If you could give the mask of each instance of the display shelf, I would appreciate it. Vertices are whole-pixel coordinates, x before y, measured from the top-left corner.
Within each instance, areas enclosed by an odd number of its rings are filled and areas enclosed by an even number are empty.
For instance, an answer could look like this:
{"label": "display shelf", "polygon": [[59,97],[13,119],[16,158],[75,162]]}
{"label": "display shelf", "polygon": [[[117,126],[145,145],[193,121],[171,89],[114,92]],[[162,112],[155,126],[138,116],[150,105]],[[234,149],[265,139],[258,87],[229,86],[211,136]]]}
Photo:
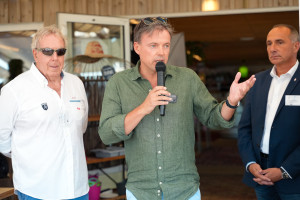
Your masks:
{"label": "display shelf", "polygon": [[91,115],[93,116],[89,116],[88,119],[89,122],[99,122],[100,118],[100,115]]}
{"label": "display shelf", "polygon": [[93,164],[105,162],[116,160],[118,160],[125,159],[125,155],[119,155],[121,156],[108,157],[104,158],[88,157],[87,158],[87,164]]}
{"label": "display shelf", "polygon": [[8,187],[0,187],[0,199],[2,199],[10,197],[14,195],[14,188]]}

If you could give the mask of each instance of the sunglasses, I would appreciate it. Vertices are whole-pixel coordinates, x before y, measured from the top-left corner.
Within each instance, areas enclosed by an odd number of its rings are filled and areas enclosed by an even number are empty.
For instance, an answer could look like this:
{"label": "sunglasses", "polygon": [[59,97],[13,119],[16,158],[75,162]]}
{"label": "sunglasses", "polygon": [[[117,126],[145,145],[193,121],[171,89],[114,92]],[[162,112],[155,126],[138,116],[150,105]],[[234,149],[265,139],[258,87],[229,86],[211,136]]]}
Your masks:
{"label": "sunglasses", "polygon": [[142,22],[147,25],[150,25],[155,22],[158,21],[163,23],[166,24],[168,20],[167,19],[167,18],[162,17],[158,17],[150,18],[152,17],[149,17],[142,19]]}
{"label": "sunglasses", "polygon": [[52,56],[55,51],[57,54],[57,56],[61,56],[65,55],[66,51],[66,49],[64,48],[56,49],[56,50],[49,48],[36,48],[36,50],[41,51],[44,55],[48,56]]}

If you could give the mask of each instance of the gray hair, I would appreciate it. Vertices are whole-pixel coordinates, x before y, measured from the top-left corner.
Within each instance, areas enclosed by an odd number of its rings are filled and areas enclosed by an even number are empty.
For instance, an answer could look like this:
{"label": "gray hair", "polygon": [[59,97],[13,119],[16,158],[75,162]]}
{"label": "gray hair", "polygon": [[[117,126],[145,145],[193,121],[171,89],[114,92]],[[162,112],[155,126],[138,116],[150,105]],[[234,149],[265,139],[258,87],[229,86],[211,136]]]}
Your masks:
{"label": "gray hair", "polygon": [[42,38],[48,35],[53,34],[63,39],[65,45],[65,47],[67,42],[66,39],[63,35],[59,28],[56,25],[52,24],[54,25],[47,26],[42,28],[37,31],[32,40],[31,47],[32,50],[39,48],[39,43]]}
{"label": "gray hair", "polygon": [[277,28],[284,27],[289,29],[290,31],[290,36],[289,36],[292,41],[295,42],[300,41],[299,36],[299,34],[297,30],[294,26],[287,24],[276,24],[278,25],[274,25],[272,29]]}
{"label": "gray hair", "polygon": [[155,20],[157,18],[152,18],[150,19],[154,19],[154,21],[150,24],[149,25],[145,24],[143,20],[147,18],[145,18],[141,20],[139,24],[138,23],[134,29],[134,42],[136,42],[140,43],[141,39],[143,33],[147,33],[151,35],[153,32],[153,31],[157,30],[161,31],[166,30],[168,31],[171,37],[172,37],[174,31],[172,26],[169,23],[160,21],[161,20]]}

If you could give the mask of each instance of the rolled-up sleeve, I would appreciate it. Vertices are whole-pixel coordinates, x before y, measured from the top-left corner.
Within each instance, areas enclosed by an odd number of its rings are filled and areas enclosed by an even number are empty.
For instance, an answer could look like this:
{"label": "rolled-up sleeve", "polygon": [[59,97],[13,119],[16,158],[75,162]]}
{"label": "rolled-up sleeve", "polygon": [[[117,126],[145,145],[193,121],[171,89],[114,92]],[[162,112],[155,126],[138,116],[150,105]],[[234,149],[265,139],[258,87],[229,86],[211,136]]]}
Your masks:
{"label": "rolled-up sleeve", "polygon": [[218,103],[216,99],[211,95],[203,83],[199,78],[197,75],[193,74],[192,85],[194,88],[193,90],[195,91],[193,96],[194,100],[194,112],[197,117],[198,117],[199,121],[210,128],[215,129],[231,128],[234,125],[235,117],[232,117],[232,119],[228,121],[224,120],[224,119],[221,114],[221,111],[223,104],[225,101]]}
{"label": "rolled-up sleeve", "polygon": [[124,121],[127,114],[128,113],[122,113],[121,101],[120,97],[118,93],[118,89],[112,76],[106,87],[102,105],[102,110],[101,114],[99,127],[98,132],[100,136],[100,137],[104,144],[109,144],[116,143],[121,141],[126,140],[131,138],[132,134],[126,135],[125,132]]}

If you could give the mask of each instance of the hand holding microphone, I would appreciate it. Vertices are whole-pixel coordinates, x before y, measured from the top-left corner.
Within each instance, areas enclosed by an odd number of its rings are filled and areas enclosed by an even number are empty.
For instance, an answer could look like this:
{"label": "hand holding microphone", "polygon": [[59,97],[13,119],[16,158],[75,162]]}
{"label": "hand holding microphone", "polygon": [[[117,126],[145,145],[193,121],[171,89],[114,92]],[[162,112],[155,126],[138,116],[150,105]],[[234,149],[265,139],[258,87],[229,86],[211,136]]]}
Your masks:
{"label": "hand holding microphone", "polygon": [[176,102],[176,95],[172,95],[168,92],[164,86],[165,86],[165,73],[166,67],[164,63],[159,61],[156,65],[157,77],[157,86],[152,89],[149,93],[149,94],[141,106],[143,107],[142,109],[145,114],[149,114],[154,110],[156,106],[159,106],[160,111],[160,115],[163,116],[165,115],[165,107],[168,103],[172,103]]}

